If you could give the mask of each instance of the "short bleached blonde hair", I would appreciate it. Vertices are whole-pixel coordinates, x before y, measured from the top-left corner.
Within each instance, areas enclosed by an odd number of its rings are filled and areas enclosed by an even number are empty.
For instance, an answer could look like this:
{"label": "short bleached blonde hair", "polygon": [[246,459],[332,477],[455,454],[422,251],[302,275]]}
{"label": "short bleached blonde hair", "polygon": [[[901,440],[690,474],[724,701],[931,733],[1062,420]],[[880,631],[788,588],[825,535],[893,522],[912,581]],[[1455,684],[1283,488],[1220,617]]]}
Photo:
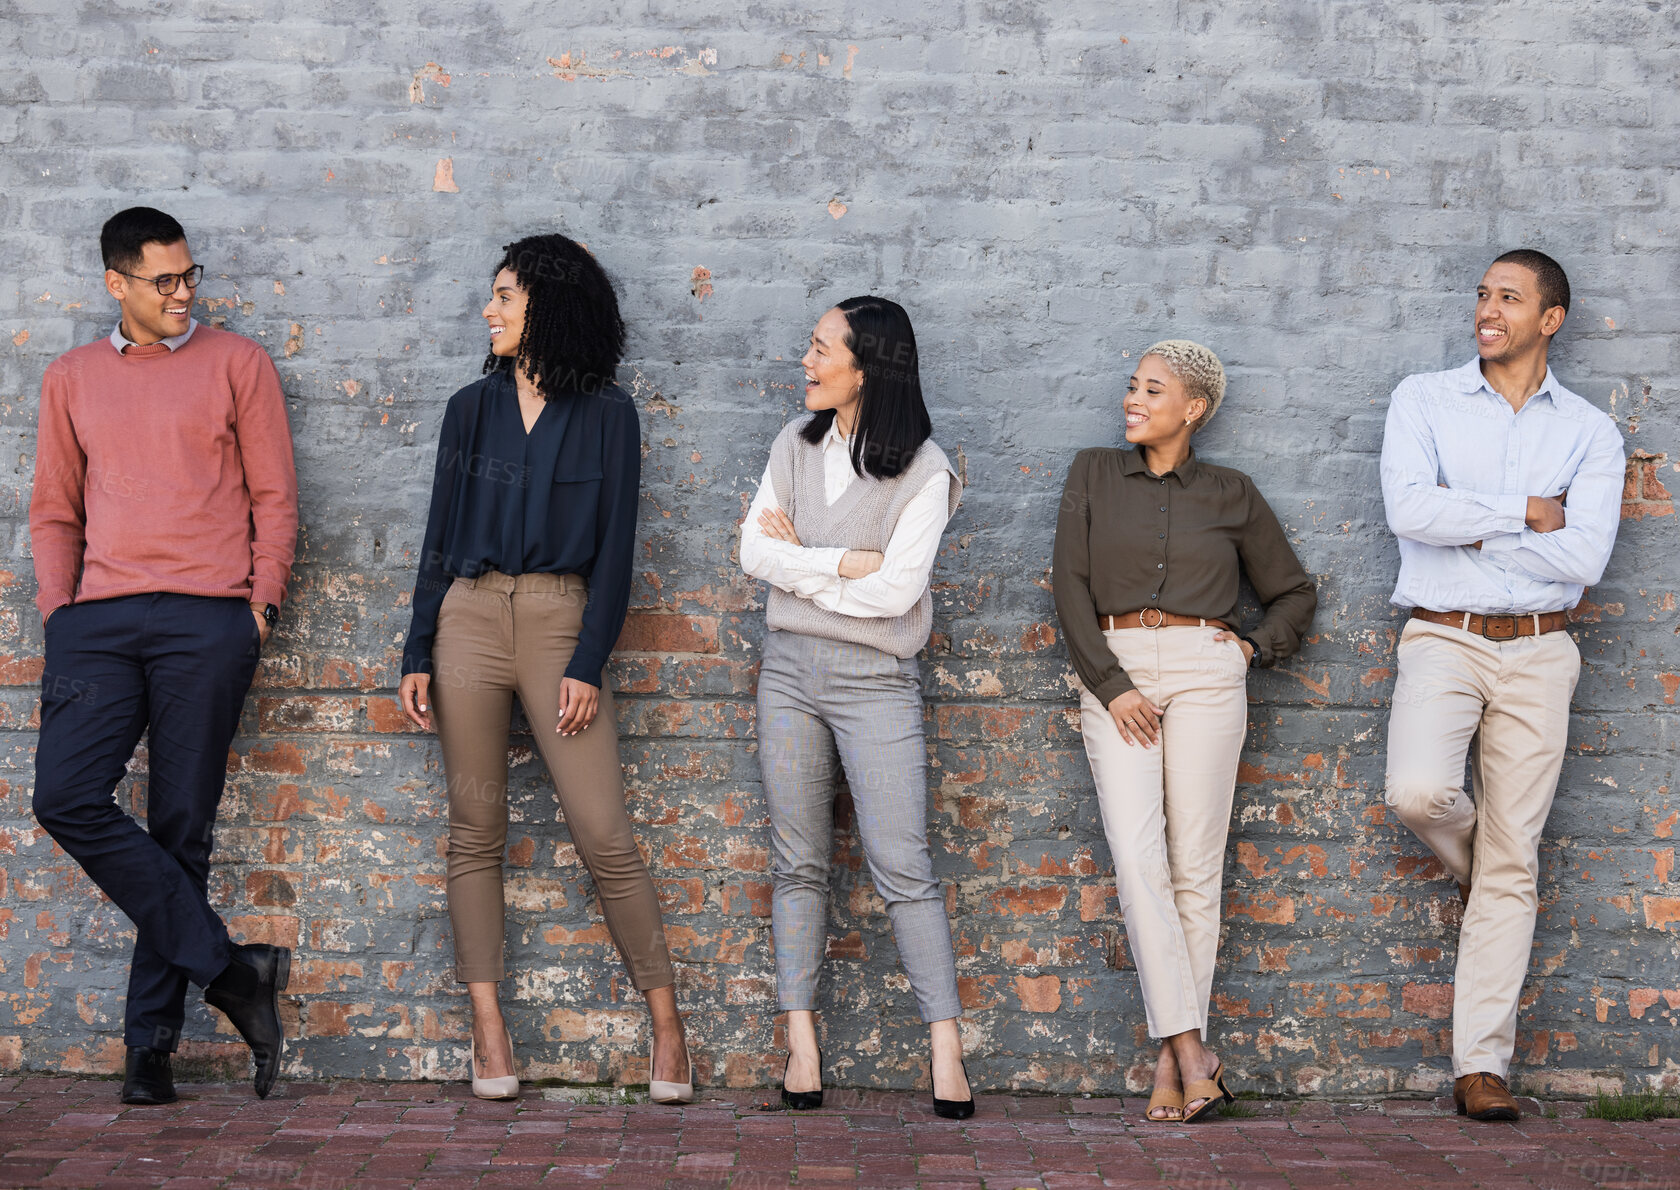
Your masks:
{"label": "short bleached blonde hair", "polygon": [[1207,403],[1207,408],[1193,427],[1192,432],[1198,431],[1210,421],[1222,402],[1226,388],[1226,375],[1220,360],[1209,348],[1190,340],[1163,340],[1152,345],[1142,355],[1159,357],[1183,384],[1190,399],[1203,398]]}

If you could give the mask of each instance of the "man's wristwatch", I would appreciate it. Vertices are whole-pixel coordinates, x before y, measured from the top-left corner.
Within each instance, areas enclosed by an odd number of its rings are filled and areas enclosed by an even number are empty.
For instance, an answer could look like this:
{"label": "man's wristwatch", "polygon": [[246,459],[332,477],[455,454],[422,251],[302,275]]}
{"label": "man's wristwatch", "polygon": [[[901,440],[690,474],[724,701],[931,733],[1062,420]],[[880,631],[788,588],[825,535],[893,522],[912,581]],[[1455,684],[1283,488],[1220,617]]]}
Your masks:
{"label": "man's wristwatch", "polygon": [[1257,663],[1260,651],[1258,643],[1252,637],[1244,635],[1239,639],[1249,644],[1252,650],[1249,659],[1249,667],[1254,667]]}
{"label": "man's wristwatch", "polygon": [[257,604],[253,602],[251,606],[255,610],[259,609],[269,627],[272,629],[279,619],[279,606],[270,603]]}

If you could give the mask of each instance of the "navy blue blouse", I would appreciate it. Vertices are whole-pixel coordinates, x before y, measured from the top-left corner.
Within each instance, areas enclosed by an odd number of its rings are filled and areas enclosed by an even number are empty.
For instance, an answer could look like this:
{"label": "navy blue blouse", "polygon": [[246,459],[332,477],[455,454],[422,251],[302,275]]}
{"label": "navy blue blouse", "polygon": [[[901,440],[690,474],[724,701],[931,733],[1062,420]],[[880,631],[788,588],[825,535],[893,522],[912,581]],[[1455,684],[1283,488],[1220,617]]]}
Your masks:
{"label": "navy blue blouse", "polygon": [[497,371],[460,390],[449,400],[440,436],[429,515],[413,600],[413,617],[403,655],[403,673],[430,673],[438,612],[454,577],[476,577],[484,572],[578,574],[590,582],[579,641],[565,675],[596,686],[625,620],[631,582],[641,460],[639,419],[631,397],[615,384],[565,393],[545,405],[529,433],[525,431],[513,377]]}

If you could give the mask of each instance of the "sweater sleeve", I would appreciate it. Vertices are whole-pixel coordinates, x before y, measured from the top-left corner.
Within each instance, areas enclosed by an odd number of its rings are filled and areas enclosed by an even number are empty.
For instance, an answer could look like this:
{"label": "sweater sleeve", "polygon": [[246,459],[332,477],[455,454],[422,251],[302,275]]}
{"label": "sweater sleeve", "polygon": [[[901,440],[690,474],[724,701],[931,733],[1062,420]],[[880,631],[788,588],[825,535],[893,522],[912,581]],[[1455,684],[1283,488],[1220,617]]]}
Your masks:
{"label": "sweater sleeve", "polygon": [[1076,456],[1068,474],[1060,508],[1053,551],[1053,593],[1055,607],[1072,664],[1081,682],[1105,706],[1118,696],[1136,687],[1109,648],[1103,635],[1091,589],[1089,469],[1091,452],[1085,451]]}
{"label": "sweater sleeve", "polygon": [[453,578],[445,566],[450,511],[453,507],[461,460],[458,402],[452,400],[446,410],[439,438],[429,510],[412,602],[411,624],[403,654],[402,673],[431,674],[433,646],[439,610]]}
{"label": "sweater sleeve", "polygon": [[42,381],[32,498],[29,511],[31,546],[37,582],[37,606],[44,622],[56,609],[73,601],[83,562],[86,521],[84,487],[88,462],[74,431],[69,412],[66,367],[57,360],[47,370]]}
{"label": "sweater sleeve", "polygon": [[295,555],[298,522],[298,496],[293,447],[283,392],[272,360],[255,344],[246,356],[233,364],[231,376],[238,448],[251,508],[252,538],[251,602],[279,605],[284,601]]}
{"label": "sweater sleeve", "polygon": [[1256,663],[1265,668],[1296,653],[1313,617],[1317,602],[1314,584],[1301,565],[1273,511],[1250,479],[1246,484],[1248,491],[1248,518],[1237,548],[1242,564],[1266,611],[1261,621],[1249,635],[1259,648]]}
{"label": "sweater sleeve", "polygon": [[625,623],[631,586],[636,526],[639,508],[640,444],[639,416],[629,397],[602,397],[607,402],[602,433],[603,481],[597,511],[595,560],[590,575],[590,587],[577,646],[564,675],[600,688],[603,671]]}

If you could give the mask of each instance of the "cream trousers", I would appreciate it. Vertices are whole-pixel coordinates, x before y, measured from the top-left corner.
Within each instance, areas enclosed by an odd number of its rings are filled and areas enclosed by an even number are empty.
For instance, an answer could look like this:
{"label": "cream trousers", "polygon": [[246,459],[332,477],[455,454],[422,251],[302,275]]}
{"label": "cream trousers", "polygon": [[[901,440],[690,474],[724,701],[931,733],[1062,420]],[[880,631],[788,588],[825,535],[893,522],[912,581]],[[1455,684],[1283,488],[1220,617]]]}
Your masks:
{"label": "cream trousers", "polygon": [[[1528,967],[1538,907],[1538,845],[1554,797],[1567,739],[1570,701],[1579,676],[1580,654],[1565,631],[1505,641],[1491,641],[1458,628],[1411,619],[1402,633],[1388,735],[1386,804],[1437,856],[1454,880],[1473,889],[1462,922],[1455,980],[1453,1073],[1455,1078],[1480,1071],[1506,1076],[1514,1049],[1519,996]],[[1468,754],[1474,797],[1466,795],[1463,776]]]}
{"label": "cream trousers", "polygon": [[1082,731],[1112,855],[1128,942],[1138,971],[1150,1035],[1159,1039],[1196,1029],[1204,1036],[1218,941],[1222,875],[1237,769],[1247,725],[1246,662],[1238,641],[1214,639],[1219,630],[1210,626],[1114,629],[1104,634],[1109,647],[1143,695],[1164,712],[1159,740],[1149,747],[1125,742],[1106,707],[1082,688]]}

